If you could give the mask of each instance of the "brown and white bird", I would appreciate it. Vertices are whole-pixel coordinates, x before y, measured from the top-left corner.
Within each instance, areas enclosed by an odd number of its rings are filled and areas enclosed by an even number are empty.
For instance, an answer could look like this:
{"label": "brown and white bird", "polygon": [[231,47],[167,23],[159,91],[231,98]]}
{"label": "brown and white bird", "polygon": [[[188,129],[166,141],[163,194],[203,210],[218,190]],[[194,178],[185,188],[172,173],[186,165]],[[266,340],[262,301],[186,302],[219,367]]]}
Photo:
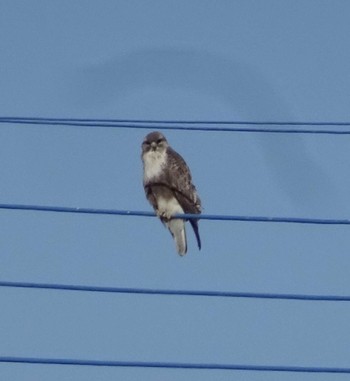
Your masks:
{"label": "brown and white bird", "polygon": [[[175,151],[170,147],[166,139],[162,133],[156,131],[148,134],[145,138],[142,144],[142,158],[144,170],[143,183],[147,199],[151,204],[162,222],[169,230],[175,241],[177,251],[182,257],[187,251],[187,243],[185,225],[186,220],[177,218],[172,218],[173,215],[185,213],[188,214],[201,214],[201,201],[193,184],[190,171],[184,159]],[[199,234],[197,218],[191,218],[190,221],[196,237],[199,249],[201,249],[201,242]]]}

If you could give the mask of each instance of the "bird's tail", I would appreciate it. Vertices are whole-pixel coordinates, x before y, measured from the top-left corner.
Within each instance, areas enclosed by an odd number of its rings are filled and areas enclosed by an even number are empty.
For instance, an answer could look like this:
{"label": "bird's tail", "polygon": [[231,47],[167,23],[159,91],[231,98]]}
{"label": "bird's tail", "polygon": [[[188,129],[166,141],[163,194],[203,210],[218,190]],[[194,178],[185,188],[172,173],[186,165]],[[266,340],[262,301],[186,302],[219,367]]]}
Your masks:
{"label": "bird's tail", "polygon": [[196,219],[190,219],[190,222],[195,234],[197,241],[199,250],[201,250],[201,241],[199,233],[198,224],[198,220]]}
{"label": "bird's tail", "polygon": [[185,225],[185,221],[182,219],[172,219],[167,222],[167,223],[169,230],[171,233],[175,241],[176,247],[178,254],[182,256],[186,254],[187,250],[187,243]]}

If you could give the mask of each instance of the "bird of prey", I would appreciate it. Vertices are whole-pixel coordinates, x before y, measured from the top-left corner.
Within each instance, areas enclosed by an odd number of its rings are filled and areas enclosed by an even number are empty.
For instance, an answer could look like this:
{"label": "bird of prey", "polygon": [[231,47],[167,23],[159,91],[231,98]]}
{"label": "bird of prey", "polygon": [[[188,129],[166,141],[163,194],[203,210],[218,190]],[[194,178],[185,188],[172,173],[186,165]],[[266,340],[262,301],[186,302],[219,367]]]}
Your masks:
{"label": "bird of prey", "polygon": [[[166,139],[162,133],[156,131],[148,134],[144,139],[142,146],[142,158],[144,170],[143,183],[146,196],[163,224],[168,228],[175,241],[177,252],[182,256],[186,254],[187,250],[187,243],[185,225],[186,220],[171,217],[176,214],[201,214],[201,201],[193,184],[190,171],[184,159],[175,151],[170,147]],[[196,237],[199,249],[201,249],[201,242],[199,234],[197,218],[191,218],[190,221]]]}

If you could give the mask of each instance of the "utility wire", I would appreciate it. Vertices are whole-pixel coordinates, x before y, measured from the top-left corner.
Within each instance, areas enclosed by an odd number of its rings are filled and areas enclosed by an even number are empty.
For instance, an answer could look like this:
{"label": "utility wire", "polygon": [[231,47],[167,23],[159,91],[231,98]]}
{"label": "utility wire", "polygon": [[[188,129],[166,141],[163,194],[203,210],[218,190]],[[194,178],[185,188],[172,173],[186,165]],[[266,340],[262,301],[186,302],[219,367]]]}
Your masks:
{"label": "utility wire", "polygon": [[278,128],[226,127],[213,127],[213,125],[220,126],[224,125],[269,126],[323,126],[350,127],[350,122],[289,122],[267,121],[208,121],[154,120],[103,119],[71,118],[54,118],[32,117],[0,117],[0,123],[47,125],[76,126],[83,127],[121,128],[140,129],[153,129],[157,128],[165,130],[209,131],[222,132],[242,132],[265,133],[281,133],[304,134],[325,134],[346,135],[350,134],[350,130],[320,129]]}
{"label": "utility wire", "polygon": [[158,289],[123,287],[94,286],[84,285],[60,284],[44,283],[26,282],[0,281],[0,287],[34,289],[40,289],[64,291],[94,292],[111,293],[151,295],[184,296],[220,297],[231,298],[269,299],[282,300],[316,301],[346,302],[350,302],[350,296],[330,295],[295,294],[269,293],[243,292],[217,291],[195,290]]}
{"label": "utility wire", "polygon": [[202,370],[228,370],[251,371],[274,372],[286,372],[309,373],[335,373],[350,374],[350,368],[332,367],[318,367],[296,366],[281,366],[259,365],[224,364],[208,363],[188,363],[166,362],[131,361],[114,361],[94,360],[72,359],[43,358],[21,357],[12,357],[0,356],[0,362],[7,363],[37,364],[48,365],[66,365],[85,366],[108,367],[120,367],[143,368],[193,369]]}
{"label": "utility wire", "polygon": [[158,124],[201,124],[208,125],[206,124],[223,125],[243,125],[241,124],[250,125],[290,125],[301,126],[305,125],[312,126],[350,126],[350,122],[340,122],[328,121],[324,122],[310,121],[309,122],[297,121],[239,121],[235,120],[231,121],[197,120],[167,120],[145,119],[124,119],[102,118],[62,118],[40,117],[25,117],[21,116],[17,117],[0,116],[0,120],[10,120],[17,121],[15,120],[42,121],[64,121],[83,122],[87,123],[91,122],[114,123],[132,123],[143,124],[147,123]]}
{"label": "utility wire", "polygon": [[[174,216],[174,218],[195,219],[225,221],[261,222],[287,223],[310,224],[339,225],[350,225],[350,219],[326,219],[312,218],[290,217],[277,217],[255,216],[218,215],[208,214],[178,214]],[[135,211],[125,210],[103,209],[53,206],[31,205],[15,204],[0,204],[0,209],[15,210],[37,211],[42,212],[54,212],[69,213],[90,214],[109,215],[132,216],[153,217],[157,216],[153,212]]]}

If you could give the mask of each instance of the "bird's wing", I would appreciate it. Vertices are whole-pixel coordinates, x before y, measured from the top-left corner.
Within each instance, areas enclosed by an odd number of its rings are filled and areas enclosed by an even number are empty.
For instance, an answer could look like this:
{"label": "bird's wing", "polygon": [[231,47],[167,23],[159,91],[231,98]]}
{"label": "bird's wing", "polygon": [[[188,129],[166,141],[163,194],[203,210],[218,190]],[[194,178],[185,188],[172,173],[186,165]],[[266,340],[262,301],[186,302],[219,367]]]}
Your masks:
{"label": "bird's wing", "polygon": [[157,210],[157,201],[155,195],[152,191],[152,189],[151,184],[145,185],[147,184],[144,184],[144,188],[147,200],[149,201],[152,206],[153,206],[154,210]]}
{"label": "bird's wing", "polygon": [[[197,193],[195,186],[193,185],[190,171],[184,159],[175,151],[168,146],[167,152],[169,161],[166,170],[165,177],[167,184],[173,191],[175,196],[185,213],[194,214],[201,214],[201,201]],[[199,249],[201,249],[201,240],[200,238],[197,219],[190,219],[190,222],[196,237]]]}
{"label": "bird's wing", "polygon": [[198,214],[201,212],[201,201],[198,195],[195,187],[192,183],[191,173],[184,159],[175,151],[170,147],[167,148],[168,160],[167,165],[165,169],[164,178],[167,186],[174,191],[175,196],[183,209],[185,213]]}

